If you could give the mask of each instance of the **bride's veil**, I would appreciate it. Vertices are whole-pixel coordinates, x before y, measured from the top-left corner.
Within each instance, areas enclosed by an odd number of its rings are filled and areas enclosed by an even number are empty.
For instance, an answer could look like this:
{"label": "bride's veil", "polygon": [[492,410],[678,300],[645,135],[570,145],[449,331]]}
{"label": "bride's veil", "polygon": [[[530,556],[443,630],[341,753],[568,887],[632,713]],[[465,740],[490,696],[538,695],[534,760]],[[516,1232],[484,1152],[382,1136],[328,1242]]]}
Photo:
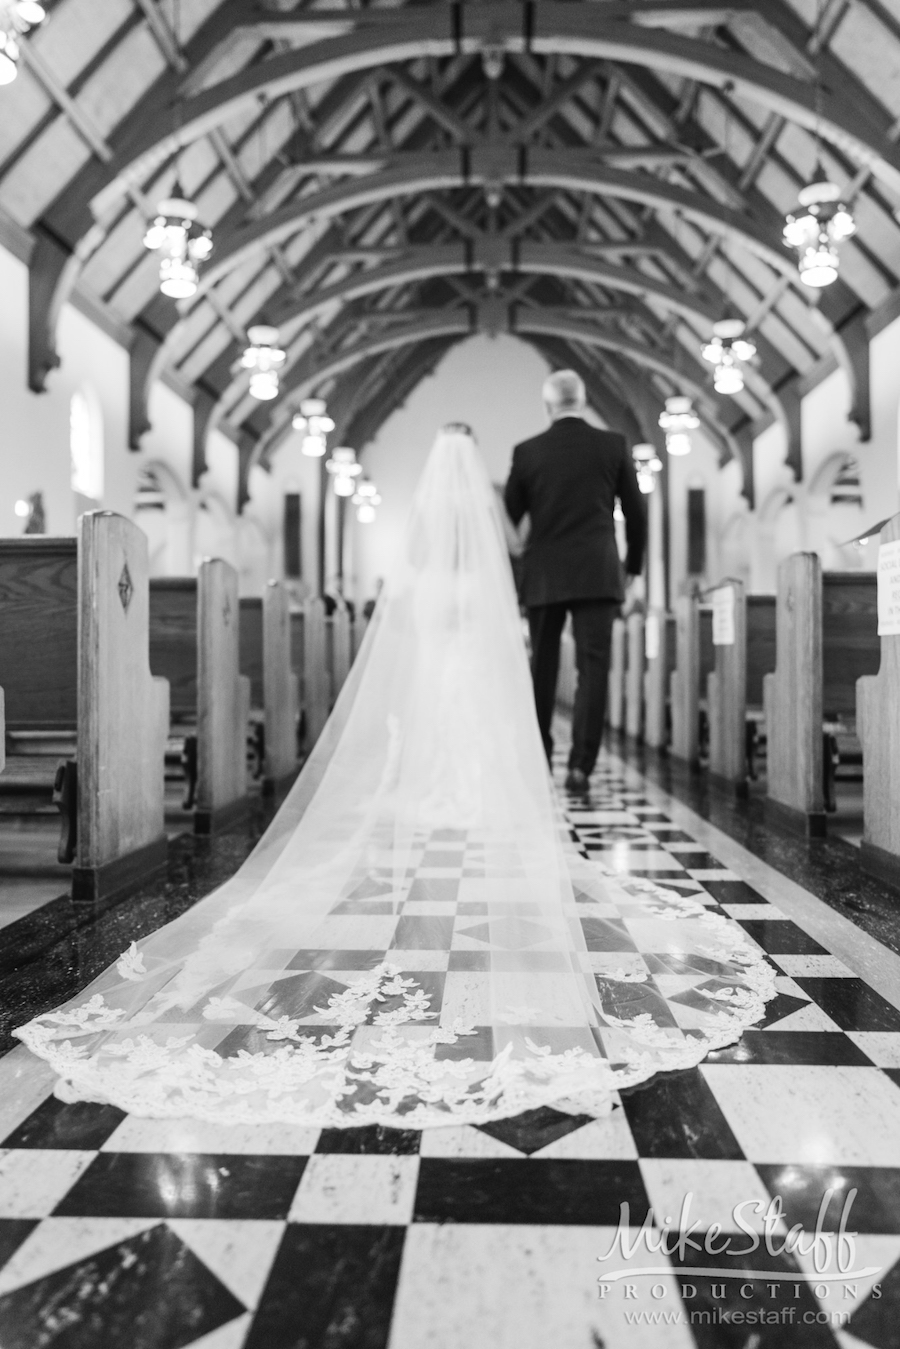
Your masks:
{"label": "bride's veil", "polygon": [[378,1121],[411,1127],[495,1118],[552,1100],[603,1110],[614,1087],[698,1060],[714,1044],[726,1043],[759,1014],[772,985],[768,969],[734,924],[688,899],[642,881],[622,883],[577,856],[566,837],[537,730],[523,636],[495,497],[471,432],[456,424],[439,433],[413,500],[401,561],[383,589],[356,661],[326,729],[268,833],[232,879],[175,921],[133,947],[73,1002],[20,1028],[21,1039],[58,1069],[64,1099],[105,1099],[135,1113],[347,1125]]}

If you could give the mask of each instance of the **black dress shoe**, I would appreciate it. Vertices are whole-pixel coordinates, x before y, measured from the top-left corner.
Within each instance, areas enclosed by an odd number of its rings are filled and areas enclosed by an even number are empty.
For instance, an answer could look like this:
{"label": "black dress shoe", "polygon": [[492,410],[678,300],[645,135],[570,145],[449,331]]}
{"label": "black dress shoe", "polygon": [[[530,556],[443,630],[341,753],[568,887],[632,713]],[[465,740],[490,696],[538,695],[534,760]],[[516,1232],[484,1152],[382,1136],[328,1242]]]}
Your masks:
{"label": "black dress shoe", "polygon": [[569,770],[565,782],[565,790],[572,793],[583,794],[587,793],[589,786],[589,778],[581,769],[574,768]]}

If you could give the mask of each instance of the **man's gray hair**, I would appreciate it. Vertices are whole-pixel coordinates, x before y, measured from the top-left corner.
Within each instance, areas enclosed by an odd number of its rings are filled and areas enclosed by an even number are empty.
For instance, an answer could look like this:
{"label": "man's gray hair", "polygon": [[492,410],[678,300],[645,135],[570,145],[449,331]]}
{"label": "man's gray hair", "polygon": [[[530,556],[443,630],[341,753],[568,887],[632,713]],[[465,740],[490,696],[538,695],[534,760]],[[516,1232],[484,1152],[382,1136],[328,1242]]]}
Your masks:
{"label": "man's gray hair", "polygon": [[586,405],[586,391],[584,381],[574,370],[561,370],[551,374],[544,382],[542,392],[544,402],[553,413],[559,413],[566,410],[581,411]]}

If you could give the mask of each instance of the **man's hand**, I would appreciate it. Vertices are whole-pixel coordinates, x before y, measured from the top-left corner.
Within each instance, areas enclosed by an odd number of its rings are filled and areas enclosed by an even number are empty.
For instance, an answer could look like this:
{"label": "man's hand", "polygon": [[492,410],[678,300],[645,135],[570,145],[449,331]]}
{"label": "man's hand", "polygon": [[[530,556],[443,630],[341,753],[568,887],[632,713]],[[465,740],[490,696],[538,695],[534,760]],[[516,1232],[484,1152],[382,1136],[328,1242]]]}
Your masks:
{"label": "man's hand", "polygon": [[625,595],[623,603],[623,616],[626,616],[645,602],[645,583],[643,575],[631,575],[626,578]]}

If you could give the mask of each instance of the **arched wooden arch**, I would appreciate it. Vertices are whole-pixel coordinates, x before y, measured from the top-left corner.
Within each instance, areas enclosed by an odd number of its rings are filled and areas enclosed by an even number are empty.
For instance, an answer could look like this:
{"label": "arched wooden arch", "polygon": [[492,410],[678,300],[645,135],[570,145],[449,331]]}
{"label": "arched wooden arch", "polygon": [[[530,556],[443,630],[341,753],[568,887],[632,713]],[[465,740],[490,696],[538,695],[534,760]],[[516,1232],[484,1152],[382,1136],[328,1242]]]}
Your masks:
{"label": "arched wooden arch", "polygon": [[[234,0],[216,18],[224,42],[243,24],[276,37],[298,26],[318,33],[321,39],[263,60],[200,92],[174,74],[160,79],[111,138],[107,154],[89,164],[53,207],[39,231],[32,261],[30,383],[39,390],[55,362],[55,322],[81,268],[105,234],[102,223],[123,193],[188,143],[214,130],[262,96],[278,97],[350,74],[429,56],[442,57],[494,48],[513,53],[572,54],[660,71],[726,89],[808,129],[817,127],[823,138],[894,191],[900,191],[900,149],[893,140],[887,111],[864,96],[851,102],[840,88],[824,87],[818,95],[812,79],[790,75],[725,46],[672,32],[658,24],[698,23],[706,13],[714,21],[722,8],[705,4],[609,3],[602,8],[547,0],[492,0],[397,10],[261,15],[245,1]],[[550,151],[546,179],[540,174],[540,151],[531,151],[533,182],[556,182]],[[736,229],[749,247],[753,232],[746,223],[720,217],[718,231]],[[657,203],[690,212],[703,198],[684,192],[685,201],[658,197]],[[772,259],[777,255],[777,240],[756,239]],[[602,191],[615,191],[614,170],[608,167]],[[705,218],[712,221],[716,214],[707,202]]]}

